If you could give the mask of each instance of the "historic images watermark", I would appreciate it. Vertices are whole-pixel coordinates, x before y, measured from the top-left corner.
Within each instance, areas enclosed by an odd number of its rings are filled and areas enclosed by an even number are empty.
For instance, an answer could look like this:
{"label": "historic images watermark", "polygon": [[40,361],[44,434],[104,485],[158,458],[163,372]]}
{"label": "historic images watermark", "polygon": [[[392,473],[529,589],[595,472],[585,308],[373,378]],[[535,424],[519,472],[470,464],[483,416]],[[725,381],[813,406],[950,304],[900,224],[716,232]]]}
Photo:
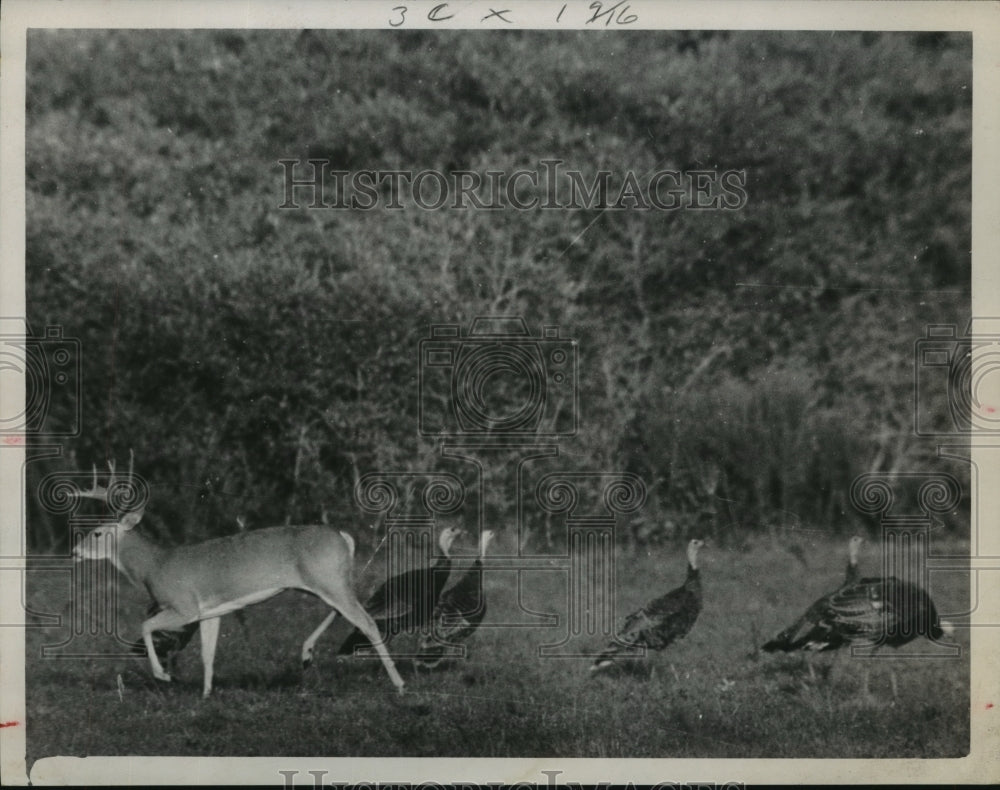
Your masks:
{"label": "historic images watermark", "polygon": [[[403,786],[398,783],[370,782],[349,783],[332,781],[327,770],[318,769],[305,771],[291,770],[279,770],[278,774],[282,777],[283,787],[287,790],[297,786],[311,786],[317,790],[328,788],[340,790],[397,790]],[[576,782],[560,783],[561,770],[544,770],[538,771],[544,778],[535,782],[521,781],[509,786],[513,790],[538,790],[543,787],[549,790],[559,787],[565,787],[574,790],[607,790],[613,785],[609,782],[583,784]],[[746,784],[741,782],[690,782],[662,781],[651,786],[652,790],[742,790]],[[477,782],[443,783],[430,781],[405,786],[418,790],[501,790],[509,785],[498,782]],[[620,786],[634,789],[635,785],[630,782]]]}
{"label": "historic images watermark", "polygon": [[741,210],[748,201],[747,171],[734,169],[656,169],[643,175],[630,170],[619,173],[604,169],[588,172],[565,168],[563,159],[541,159],[533,169],[475,171],[471,170],[335,170],[331,159],[301,159],[287,158],[278,160],[281,170],[281,209],[400,210],[412,207],[424,210],[455,209],[497,210],[569,210],[588,209],[611,210]]}

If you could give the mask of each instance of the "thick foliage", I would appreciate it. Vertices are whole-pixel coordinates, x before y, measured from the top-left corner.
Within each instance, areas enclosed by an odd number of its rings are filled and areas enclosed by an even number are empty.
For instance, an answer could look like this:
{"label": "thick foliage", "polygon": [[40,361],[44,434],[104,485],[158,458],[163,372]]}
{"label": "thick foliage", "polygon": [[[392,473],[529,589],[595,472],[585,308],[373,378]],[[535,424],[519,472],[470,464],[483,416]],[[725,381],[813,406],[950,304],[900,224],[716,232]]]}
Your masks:
{"label": "thick foliage", "polygon": [[[30,31],[28,60],[27,265],[29,320],[35,330],[56,323],[83,342],[84,428],[60,464],[81,467],[134,446],[142,473],[156,485],[157,513],[173,534],[229,532],[240,514],[254,525],[355,512],[349,496],[356,474],[379,469],[422,469],[435,465],[436,449],[417,435],[417,343],[435,322],[468,324],[476,314],[523,314],[535,332],[547,323],[580,340],[581,430],[565,457],[585,469],[633,468],[654,488],[651,505],[632,527],[637,540],[688,529],[709,518],[715,530],[795,519],[831,523],[847,512],[846,491],[857,473],[904,468],[930,452],[912,437],[912,348],[927,323],[964,323],[969,315],[971,40],[965,35],[758,33],[452,33],[368,31]],[[600,169],[643,176],[659,169],[746,170],[748,202],[740,211],[578,210],[283,210],[281,158],[329,158],[333,169],[513,170],[556,157],[591,181]],[[57,545],[64,530],[35,509],[31,541],[37,547]],[[52,403],[50,430],[70,418],[63,405]],[[946,410],[943,393],[926,407]]]}

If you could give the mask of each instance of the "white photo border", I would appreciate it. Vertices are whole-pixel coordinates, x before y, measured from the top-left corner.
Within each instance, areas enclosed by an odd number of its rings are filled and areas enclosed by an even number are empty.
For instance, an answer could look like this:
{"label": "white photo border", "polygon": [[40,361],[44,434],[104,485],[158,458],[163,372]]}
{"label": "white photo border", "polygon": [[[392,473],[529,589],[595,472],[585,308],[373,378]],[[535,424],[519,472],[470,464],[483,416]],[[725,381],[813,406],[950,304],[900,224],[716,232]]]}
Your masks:
{"label": "white photo border", "polygon": [[[329,782],[527,782],[545,785],[554,770],[559,783],[610,781],[655,784],[668,779],[750,783],[984,783],[1000,781],[1000,633],[991,628],[972,628],[971,754],[961,759],[822,760],[818,759],[512,759],[105,757],[39,759],[31,768],[30,781],[36,784],[280,784],[283,771],[297,771],[297,782],[312,785],[311,771],[325,771]],[[439,2],[339,0],[331,3],[206,0],[195,3],[182,0],[79,0],[71,3],[46,0],[8,0],[2,5],[0,171],[3,186],[0,198],[0,315],[25,315],[25,105],[26,31],[30,28],[304,28],[399,29],[400,7],[408,8],[403,29],[497,29],[500,23],[487,17],[491,7],[508,9],[506,28],[587,29],[588,3],[546,0],[450,3],[451,19],[434,23],[427,16]],[[630,29],[971,31],[973,38],[973,202],[972,206],[973,316],[1000,316],[1000,205],[998,185],[1000,136],[1000,4],[993,2],[760,2],[734,0],[713,3],[630,0],[630,12],[638,17]],[[0,729],[0,767],[6,784],[24,784],[29,780],[25,766],[24,629],[0,627],[0,721],[14,725]],[[0,453],[0,526],[0,558],[20,556],[24,523],[20,492],[24,449],[8,445]],[[979,557],[1000,558],[1000,531],[994,522],[1000,510],[1000,489],[990,453],[973,455],[980,472],[980,488],[973,491],[973,529],[979,533]],[[23,623],[23,572],[1,574],[0,623]],[[980,573],[979,602],[995,614],[1000,611],[1000,573]],[[24,392],[8,385],[2,396],[16,404]]]}

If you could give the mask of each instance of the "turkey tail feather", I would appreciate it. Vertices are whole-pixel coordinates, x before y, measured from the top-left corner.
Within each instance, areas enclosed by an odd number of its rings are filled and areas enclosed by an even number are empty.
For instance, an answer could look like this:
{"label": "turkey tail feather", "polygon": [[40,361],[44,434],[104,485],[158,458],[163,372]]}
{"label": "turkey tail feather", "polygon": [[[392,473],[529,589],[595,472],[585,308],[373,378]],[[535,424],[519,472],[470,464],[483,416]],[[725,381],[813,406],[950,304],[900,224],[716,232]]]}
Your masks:
{"label": "turkey tail feather", "polygon": [[778,651],[791,652],[801,648],[806,640],[793,638],[802,630],[803,623],[801,621],[782,631],[775,637],[763,645],[761,649],[767,652],[773,652]]}
{"label": "turkey tail feather", "polygon": [[790,652],[796,649],[794,645],[790,642],[785,634],[781,634],[764,644],[761,649],[766,652],[774,652],[779,651]]}

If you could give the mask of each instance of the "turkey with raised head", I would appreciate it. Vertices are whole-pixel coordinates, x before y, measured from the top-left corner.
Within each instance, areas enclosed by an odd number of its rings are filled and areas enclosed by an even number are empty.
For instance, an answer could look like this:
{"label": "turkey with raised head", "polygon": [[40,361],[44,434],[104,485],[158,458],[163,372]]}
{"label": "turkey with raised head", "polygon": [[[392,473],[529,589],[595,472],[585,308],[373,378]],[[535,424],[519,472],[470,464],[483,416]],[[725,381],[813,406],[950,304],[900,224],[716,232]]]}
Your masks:
{"label": "turkey with raised head", "polygon": [[[942,621],[929,594],[917,584],[890,576],[860,578],[847,581],[837,590],[815,601],[802,617],[761,647],[768,652],[824,652],[850,646],[870,647],[873,651],[884,645],[897,648],[923,636],[936,642],[951,631],[951,626]],[[863,692],[869,699],[869,668],[865,666]],[[897,695],[896,673],[890,668],[893,697]],[[815,678],[811,663],[810,674]]]}
{"label": "turkey with raised head", "polygon": [[476,630],[486,615],[486,599],[483,587],[483,559],[495,534],[492,530],[484,530],[481,534],[477,559],[455,584],[443,591],[433,614],[430,631],[421,637],[415,663],[425,668],[436,668],[450,656],[448,649],[469,638]]}
{"label": "turkey with raised head", "polygon": [[[462,530],[454,527],[447,527],[441,530],[438,542],[440,553],[430,565],[399,574],[391,578],[378,588],[365,604],[366,609],[375,621],[386,644],[397,634],[403,632],[412,632],[429,621],[442,591],[447,583],[452,563],[450,552],[451,546]],[[338,651],[338,655],[353,655],[358,648],[371,648],[371,643],[356,627],[345,640]]]}
{"label": "turkey with raised head", "polygon": [[591,667],[592,672],[612,667],[620,654],[637,646],[660,651],[690,632],[702,608],[702,590],[697,559],[699,549],[704,545],[704,541],[695,539],[689,542],[687,548],[687,573],[685,581],[681,586],[654,600],[626,618],[624,625],[615,638],[597,658]]}
{"label": "turkey with raised head", "polygon": [[842,586],[855,582],[859,579],[860,575],[858,567],[858,556],[864,540],[861,536],[855,535],[848,540],[848,562],[846,567],[845,578]]}
{"label": "turkey with raised head", "polygon": [[923,636],[936,641],[947,633],[948,626],[941,624],[935,605],[926,591],[916,584],[891,576],[862,578],[816,601],[798,621],[763,646],[764,651],[826,651],[852,644],[868,644],[874,647],[885,645],[899,647]]}
{"label": "turkey with raised head", "polygon": [[[802,617],[771,640],[762,646],[763,651],[771,652],[782,650],[787,652],[802,648],[799,642],[813,627],[816,622],[821,620],[831,598],[840,590],[859,581],[858,556],[863,540],[860,536],[852,536],[848,542],[848,561],[844,579],[838,590],[821,597],[810,606]],[[812,665],[809,672],[813,674]]]}

